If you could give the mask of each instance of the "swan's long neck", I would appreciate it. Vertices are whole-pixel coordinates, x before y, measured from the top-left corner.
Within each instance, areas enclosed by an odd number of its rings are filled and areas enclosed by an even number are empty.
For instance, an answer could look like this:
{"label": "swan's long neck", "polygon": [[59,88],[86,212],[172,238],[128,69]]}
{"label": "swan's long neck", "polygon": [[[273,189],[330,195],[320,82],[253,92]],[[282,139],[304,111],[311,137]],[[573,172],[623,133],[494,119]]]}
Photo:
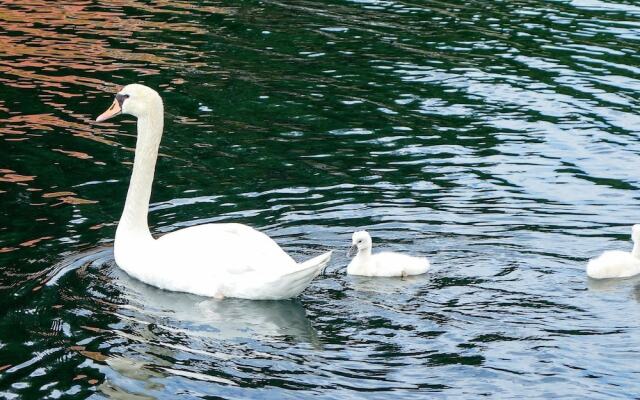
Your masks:
{"label": "swan's long neck", "polygon": [[359,250],[358,255],[359,256],[364,258],[368,258],[371,256],[372,252],[371,247],[369,247]]}
{"label": "swan's long neck", "polygon": [[640,259],[640,240],[635,240],[632,252],[632,255],[637,258]]}
{"label": "swan's long neck", "polygon": [[148,225],[148,212],[156,161],[163,129],[163,108],[161,102],[145,115],[138,118],[137,127],[137,139],[133,169],[123,212],[116,233],[116,243],[119,236],[128,240],[135,239],[152,239]]}
{"label": "swan's long neck", "polygon": [[359,250],[357,254],[357,258],[365,265],[369,264],[368,263],[371,258],[372,252],[371,247],[367,247],[369,248],[359,249]]}

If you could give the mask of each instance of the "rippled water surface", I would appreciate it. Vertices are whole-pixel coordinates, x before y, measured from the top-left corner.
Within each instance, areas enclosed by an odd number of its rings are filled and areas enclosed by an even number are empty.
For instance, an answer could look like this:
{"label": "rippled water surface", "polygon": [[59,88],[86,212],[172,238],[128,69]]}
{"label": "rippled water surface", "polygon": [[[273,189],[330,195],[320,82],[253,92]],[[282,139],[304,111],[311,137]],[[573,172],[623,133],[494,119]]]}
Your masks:
{"label": "rippled water surface", "polygon": [[[375,0],[198,2],[166,0],[0,1],[0,398],[322,398],[474,398],[488,394],[503,398],[626,398],[640,394],[640,278],[595,282],[585,277],[585,261],[606,249],[630,249],[630,224],[640,222],[640,6],[632,1],[391,1]],[[109,105],[118,86],[137,81],[158,88],[165,100],[166,122],[149,218],[154,233],[160,234],[193,224],[221,221],[243,222],[266,232],[298,260],[335,249],[331,266],[297,300],[276,302],[220,301],[158,290],[131,279],[114,265],[111,245],[126,193],[135,143],[135,126],[130,116],[98,125],[93,119]],[[360,279],[344,275],[351,232],[364,227],[372,233],[377,248],[426,255],[432,259],[432,273],[408,279]]]}

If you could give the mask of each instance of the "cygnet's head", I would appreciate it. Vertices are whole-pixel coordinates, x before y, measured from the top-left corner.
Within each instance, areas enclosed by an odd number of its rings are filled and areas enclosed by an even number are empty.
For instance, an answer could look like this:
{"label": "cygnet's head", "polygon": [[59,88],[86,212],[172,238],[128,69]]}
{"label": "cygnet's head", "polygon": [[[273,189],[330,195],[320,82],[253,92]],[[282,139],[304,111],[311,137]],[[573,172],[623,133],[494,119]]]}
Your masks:
{"label": "cygnet's head", "polygon": [[352,238],[352,245],[348,253],[348,256],[353,256],[361,251],[370,250],[372,246],[372,241],[371,237],[368,232],[363,230],[361,231],[357,231],[353,233]]}
{"label": "cygnet's head", "polygon": [[96,121],[101,122],[120,114],[128,114],[140,118],[155,112],[163,113],[162,99],[156,91],[146,86],[139,84],[130,84],[121,89],[116,95],[114,101],[109,109],[97,117]]}
{"label": "cygnet's head", "polygon": [[636,224],[632,226],[632,236],[631,234],[632,240],[635,242],[639,242],[640,244],[640,224]]}

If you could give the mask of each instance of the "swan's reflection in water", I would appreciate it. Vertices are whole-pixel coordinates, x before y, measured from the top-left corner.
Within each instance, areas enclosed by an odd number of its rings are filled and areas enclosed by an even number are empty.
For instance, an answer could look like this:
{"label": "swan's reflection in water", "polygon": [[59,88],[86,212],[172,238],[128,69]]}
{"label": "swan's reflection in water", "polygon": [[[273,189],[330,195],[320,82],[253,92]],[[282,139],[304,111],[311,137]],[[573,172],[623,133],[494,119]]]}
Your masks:
{"label": "swan's reflection in water", "polygon": [[145,284],[129,276],[115,265],[110,248],[102,248],[68,257],[53,270],[47,279],[49,286],[58,286],[62,290],[72,280],[79,278],[93,295],[100,315],[93,315],[103,320],[107,317],[111,322],[99,328],[89,327],[89,331],[97,334],[76,343],[83,347],[96,340],[101,340],[98,352],[84,352],[99,363],[87,360],[87,364],[103,373],[106,378],[97,388],[109,398],[143,399],[161,397],[171,391],[163,382],[179,379],[209,383],[212,390],[222,384],[229,387],[239,385],[238,376],[246,375],[243,371],[254,363],[270,364],[282,359],[282,352],[295,346],[321,348],[321,343],[299,300],[277,301],[256,301],[237,299],[218,300],[188,294],[165,291]]}
{"label": "swan's reflection in water", "polygon": [[[87,286],[93,286],[99,296],[107,299],[117,297],[117,304],[110,301],[104,304],[110,304],[103,311],[118,315],[120,319],[147,326],[155,326],[170,332],[180,333],[184,335],[210,337],[220,340],[258,339],[279,341],[284,338],[295,341],[319,345],[317,334],[307,317],[304,308],[299,300],[271,301],[256,301],[230,298],[221,300],[162,290],[143,283],[129,276],[115,265],[111,247],[101,247],[93,250],[70,255],[58,264],[54,265],[42,281],[48,286],[65,285],[62,280],[70,278],[65,276],[74,270],[83,271],[89,268],[93,271],[86,277],[84,272],[76,274],[85,278]],[[101,285],[108,281],[107,287]]]}
{"label": "swan's reflection in water", "polygon": [[432,276],[428,272],[427,274],[408,276],[404,278],[396,277],[381,277],[347,276],[348,283],[351,288],[359,292],[384,295],[387,294],[405,294],[421,288],[428,284]]}
{"label": "swan's reflection in water", "polygon": [[588,279],[587,286],[589,291],[605,293],[627,292],[630,291],[631,295],[636,301],[640,303],[640,274],[632,277],[626,278],[598,279],[586,278]]}
{"label": "swan's reflection in water", "polygon": [[637,288],[636,287],[640,286],[640,275],[636,275],[636,276],[625,278],[598,279],[588,278],[587,285],[589,290],[596,292],[612,292],[617,291],[631,287]]}
{"label": "swan's reflection in water", "polygon": [[219,300],[189,294],[166,291],[147,285],[130,277],[113,264],[112,276],[122,295],[126,310],[135,312],[123,312],[122,316],[126,319],[128,314],[133,319],[182,334],[211,337],[221,340],[239,340],[243,339],[280,340],[277,338],[289,338],[297,342],[319,344],[317,334],[307,317],[305,310],[299,300],[273,301],[255,301],[239,299],[229,299]]}
{"label": "swan's reflection in water", "polygon": [[168,378],[185,378],[195,381],[234,386],[238,386],[234,381],[216,376],[211,373],[206,373],[187,370],[182,366],[173,366],[169,361],[160,359],[156,360],[151,363],[124,357],[111,357],[106,362],[108,368],[102,368],[107,378],[99,387],[99,390],[109,398],[114,399],[152,399],[163,397],[162,393],[171,390],[162,383]]}

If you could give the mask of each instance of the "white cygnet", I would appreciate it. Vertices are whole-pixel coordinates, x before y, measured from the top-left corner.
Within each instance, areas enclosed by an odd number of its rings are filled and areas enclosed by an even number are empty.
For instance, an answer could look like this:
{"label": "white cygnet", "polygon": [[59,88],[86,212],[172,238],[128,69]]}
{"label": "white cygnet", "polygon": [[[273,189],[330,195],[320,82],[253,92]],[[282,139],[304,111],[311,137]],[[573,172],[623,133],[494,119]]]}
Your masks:
{"label": "white cygnet", "polygon": [[430,264],[428,259],[424,257],[415,257],[397,253],[387,252],[372,254],[372,239],[368,232],[364,231],[356,231],[352,237],[352,245],[348,254],[350,256],[355,256],[347,268],[347,274],[354,275],[387,277],[404,276],[424,274],[429,270]]}
{"label": "white cygnet", "polygon": [[616,251],[606,251],[598,257],[589,261],[586,268],[588,276],[595,279],[614,278],[623,278],[632,276],[640,273],[640,223],[632,226],[632,238],[634,245],[632,252]]}

